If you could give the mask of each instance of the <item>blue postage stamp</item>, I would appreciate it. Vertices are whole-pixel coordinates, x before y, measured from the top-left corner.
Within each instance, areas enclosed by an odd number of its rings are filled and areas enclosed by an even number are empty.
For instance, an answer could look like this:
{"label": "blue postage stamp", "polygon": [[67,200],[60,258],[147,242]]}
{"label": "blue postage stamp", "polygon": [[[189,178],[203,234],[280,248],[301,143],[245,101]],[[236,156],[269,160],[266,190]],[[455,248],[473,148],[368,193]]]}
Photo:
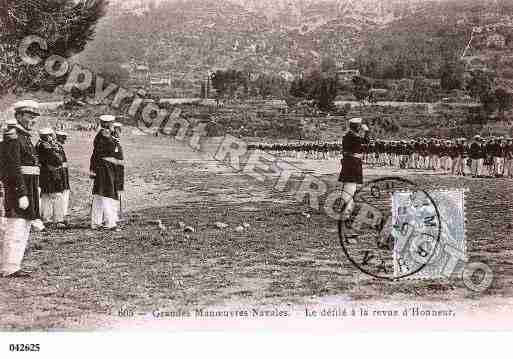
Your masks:
{"label": "blue postage stamp", "polygon": [[[467,260],[465,233],[465,189],[452,189],[429,192],[430,200],[418,195],[414,199],[411,192],[397,192],[393,194],[392,203],[392,227],[394,242],[393,258],[395,275],[397,276],[414,268],[420,268],[419,271],[408,277],[408,279],[436,279],[449,278],[461,272],[461,264]],[[438,232],[428,230],[429,226],[439,228]]]}

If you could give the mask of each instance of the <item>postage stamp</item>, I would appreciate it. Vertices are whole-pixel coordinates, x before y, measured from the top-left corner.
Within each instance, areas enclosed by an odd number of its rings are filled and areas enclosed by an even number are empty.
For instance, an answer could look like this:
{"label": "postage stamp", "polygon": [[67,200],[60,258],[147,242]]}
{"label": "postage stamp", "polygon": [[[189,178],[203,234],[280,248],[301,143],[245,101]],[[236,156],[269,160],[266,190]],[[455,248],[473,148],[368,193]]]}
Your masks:
{"label": "postage stamp", "polygon": [[[402,178],[394,177],[387,177],[369,182],[357,191],[354,197],[355,206],[349,219],[339,220],[339,230],[340,242],[346,255],[351,262],[363,272],[378,279],[395,280],[412,278],[422,272],[433,258],[439,246],[442,230],[440,213],[433,197],[413,182]],[[421,252],[421,260],[412,261],[410,253],[412,247]]]}
{"label": "postage stamp", "polygon": [[[407,270],[412,266],[425,265],[419,272],[411,275],[408,279],[439,279],[458,274],[454,269],[449,272],[447,266],[453,255],[457,255],[458,259],[465,261],[467,259],[466,254],[465,227],[465,190],[459,189],[440,191],[433,191],[429,193],[438,209],[441,229],[439,242],[424,230],[430,226],[434,226],[432,222],[436,216],[432,205],[426,198],[418,198],[411,192],[397,192],[393,194],[392,203],[394,243],[394,272],[397,276]],[[457,268],[461,271],[461,267]]]}

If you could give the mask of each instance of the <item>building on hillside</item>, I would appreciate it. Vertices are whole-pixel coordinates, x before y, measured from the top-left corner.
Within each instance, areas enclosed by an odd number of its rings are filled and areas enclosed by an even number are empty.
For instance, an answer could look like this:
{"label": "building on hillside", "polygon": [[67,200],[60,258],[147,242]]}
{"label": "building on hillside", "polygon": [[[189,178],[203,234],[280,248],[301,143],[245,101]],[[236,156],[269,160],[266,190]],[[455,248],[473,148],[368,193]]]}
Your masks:
{"label": "building on hillside", "polygon": [[151,77],[150,81],[150,85],[152,86],[163,87],[165,86],[170,87],[172,83],[171,75],[167,77]]}
{"label": "building on hillside", "polygon": [[145,82],[150,80],[150,70],[148,66],[144,65],[136,65],[134,69],[132,75],[137,81]]}
{"label": "building on hillside", "polygon": [[290,82],[294,80],[294,78],[295,78],[293,74],[287,71],[280,71],[278,75],[285,80]]}
{"label": "building on hillside", "polygon": [[369,90],[369,99],[372,101],[384,101],[388,100],[389,94],[389,89],[373,88]]}
{"label": "building on hillside", "polygon": [[127,72],[131,72],[133,69],[133,65],[131,63],[127,62],[125,63],[123,63],[119,66],[123,69],[129,71]]}
{"label": "building on hillside", "polygon": [[503,49],[506,45],[506,37],[500,34],[494,34],[489,36],[486,40],[487,46],[488,48],[492,48]]}
{"label": "building on hillside", "polygon": [[356,69],[357,70],[339,70],[337,71],[337,75],[338,81],[343,82],[351,81],[354,77],[356,77],[360,76],[360,71]]}
{"label": "building on hillside", "polygon": [[261,109],[263,110],[272,111],[274,110],[284,114],[288,112],[288,106],[285,100],[265,100]]}
{"label": "building on hillside", "polygon": [[463,58],[463,59],[466,63],[466,67],[467,71],[471,71],[478,70],[485,71],[487,70],[487,66],[486,62],[481,58],[482,57],[476,56],[469,57],[471,56]]}

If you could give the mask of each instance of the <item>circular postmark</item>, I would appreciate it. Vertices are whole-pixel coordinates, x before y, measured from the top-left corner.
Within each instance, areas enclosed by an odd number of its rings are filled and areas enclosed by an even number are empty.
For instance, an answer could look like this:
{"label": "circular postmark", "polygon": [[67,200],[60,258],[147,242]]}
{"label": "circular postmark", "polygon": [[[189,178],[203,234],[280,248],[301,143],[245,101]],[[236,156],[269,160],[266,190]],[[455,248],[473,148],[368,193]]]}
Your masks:
{"label": "circular postmark", "polygon": [[394,281],[414,276],[423,270],[436,254],[439,248],[441,232],[441,223],[439,210],[429,193],[421,189],[412,181],[396,177],[387,177],[372,181],[366,184],[355,193],[353,205],[349,208],[349,215],[339,219],[338,224],[339,239],[344,252],[352,264],[364,273],[379,279]]}

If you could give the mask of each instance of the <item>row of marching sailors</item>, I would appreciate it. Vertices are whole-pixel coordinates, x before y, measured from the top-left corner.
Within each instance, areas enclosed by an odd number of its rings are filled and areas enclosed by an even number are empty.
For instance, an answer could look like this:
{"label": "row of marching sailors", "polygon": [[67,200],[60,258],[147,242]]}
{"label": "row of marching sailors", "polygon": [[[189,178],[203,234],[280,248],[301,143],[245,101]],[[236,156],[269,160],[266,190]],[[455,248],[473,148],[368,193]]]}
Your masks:
{"label": "row of marching sailors", "polygon": [[[69,194],[65,194],[69,187],[69,175],[66,169],[66,158],[62,146],[66,136],[53,136],[53,131],[49,129],[40,130],[40,139],[35,147],[31,141],[32,130],[40,114],[38,102],[32,101],[22,101],[14,104],[15,120],[10,120],[3,134],[0,149],[0,180],[4,191],[0,246],[0,276],[12,278],[31,276],[21,266],[31,229],[44,230],[42,220],[56,223],[60,227],[67,227],[64,218],[67,212]],[[118,211],[120,210],[118,199],[123,188],[119,181],[124,181],[123,168],[123,155],[119,141],[120,130],[115,131],[114,116],[101,116],[102,128],[96,136],[91,161],[91,176],[94,180],[93,197],[93,206],[91,216],[92,228],[98,229],[117,230]]]}
{"label": "row of marching sailors", "polygon": [[249,146],[249,150],[256,149],[271,153],[279,157],[291,157],[301,159],[313,159],[317,160],[326,159],[340,158],[342,151],[342,143],[289,143],[287,144],[258,144]]}
{"label": "row of marching sailors", "polygon": [[490,176],[495,177],[508,177],[513,178],[513,139],[497,137],[485,139],[477,134],[471,142],[464,138],[454,140],[424,139],[405,141],[396,141],[374,140],[363,146],[363,162],[369,165],[426,170],[445,171],[454,175],[459,175],[463,176],[469,173],[474,177]]}

